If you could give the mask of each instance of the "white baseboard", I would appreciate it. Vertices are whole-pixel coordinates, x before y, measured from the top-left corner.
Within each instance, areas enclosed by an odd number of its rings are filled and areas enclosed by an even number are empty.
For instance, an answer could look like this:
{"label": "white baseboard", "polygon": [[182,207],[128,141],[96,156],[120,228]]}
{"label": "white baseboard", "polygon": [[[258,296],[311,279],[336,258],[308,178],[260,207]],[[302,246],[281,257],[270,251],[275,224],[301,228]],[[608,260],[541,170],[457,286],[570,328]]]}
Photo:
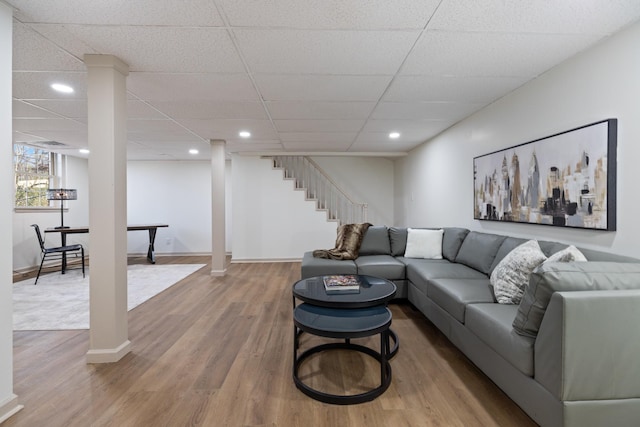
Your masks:
{"label": "white baseboard", "polygon": [[301,258],[281,259],[262,259],[264,258],[258,259],[236,259],[232,258],[230,262],[235,264],[246,263],[276,263],[301,262]]}
{"label": "white baseboard", "polygon": [[18,404],[18,397],[14,394],[13,394],[3,402],[0,402],[0,424],[1,424],[15,414],[21,410],[24,406]]}
{"label": "white baseboard", "polygon": [[111,363],[117,362],[123,357],[130,352],[131,348],[131,342],[127,340],[119,346],[115,348],[111,349],[90,349],[86,354],[86,360],[88,364]]}

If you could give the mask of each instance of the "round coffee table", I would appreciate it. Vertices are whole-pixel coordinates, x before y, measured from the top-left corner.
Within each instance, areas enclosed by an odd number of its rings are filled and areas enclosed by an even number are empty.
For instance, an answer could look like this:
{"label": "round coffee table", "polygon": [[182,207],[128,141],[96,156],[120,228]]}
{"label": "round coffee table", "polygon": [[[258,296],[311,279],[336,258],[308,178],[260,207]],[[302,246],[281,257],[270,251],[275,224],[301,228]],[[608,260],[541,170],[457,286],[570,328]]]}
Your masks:
{"label": "round coffee table", "polygon": [[[391,311],[385,306],[396,295],[396,285],[385,279],[363,275],[353,275],[358,281],[360,285],[356,291],[327,292],[324,285],[324,276],[320,276],[303,279],[295,283],[292,288],[294,313],[294,357],[293,376],[296,386],[303,392],[314,399],[333,404],[352,404],[370,401],[384,392],[391,382],[391,367],[388,361],[398,352],[399,344],[397,336],[390,328],[392,318]],[[303,383],[298,376],[298,370],[303,361],[313,354],[332,349],[347,349],[361,352],[379,360],[381,376],[380,386],[366,392],[355,395],[337,395],[325,393],[314,389]],[[299,337],[303,332],[330,338],[344,339],[344,342],[323,344],[310,348],[298,357]],[[351,343],[351,339],[372,336],[380,333],[380,353],[366,346]],[[394,348],[390,349],[390,337],[394,342]],[[296,306],[296,299],[303,303]]]}

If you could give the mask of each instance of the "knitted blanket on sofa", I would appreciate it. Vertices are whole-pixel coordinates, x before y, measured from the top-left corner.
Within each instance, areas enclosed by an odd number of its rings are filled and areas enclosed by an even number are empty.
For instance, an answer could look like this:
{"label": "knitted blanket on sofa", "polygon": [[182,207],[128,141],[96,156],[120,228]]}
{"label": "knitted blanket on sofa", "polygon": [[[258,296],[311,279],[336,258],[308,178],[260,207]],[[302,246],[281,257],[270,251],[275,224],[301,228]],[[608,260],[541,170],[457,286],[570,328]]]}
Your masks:
{"label": "knitted blanket on sofa", "polygon": [[313,256],[317,258],[322,258],[338,260],[353,260],[357,258],[364,235],[371,224],[369,223],[362,223],[358,224],[346,224],[338,226],[335,248],[326,250],[321,249],[313,251]]}

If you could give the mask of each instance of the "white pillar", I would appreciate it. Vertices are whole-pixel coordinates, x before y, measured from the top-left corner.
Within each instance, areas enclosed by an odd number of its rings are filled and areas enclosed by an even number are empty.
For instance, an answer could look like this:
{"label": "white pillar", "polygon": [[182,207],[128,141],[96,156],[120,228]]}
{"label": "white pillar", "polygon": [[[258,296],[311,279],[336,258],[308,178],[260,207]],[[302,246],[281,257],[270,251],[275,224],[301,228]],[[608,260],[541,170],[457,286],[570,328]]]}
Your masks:
{"label": "white pillar", "polygon": [[88,70],[87,80],[89,163],[90,280],[90,342],[87,357],[87,363],[103,363],[116,362],[129,352],[131,344],[128,338],[127,303],[127,229],[126,184],[126,80],[129,66],[113,55],[98,55],[88,54],[83,57]]}
{"label": "white pillar", "polygon": [[225,152],[226,142],[223,140],[210,140],[211,150],[211,177],[212,225],[211,229],[212,247],[212,253],[211,276],[223,276],[226,274],[225,225],[225,163],[226,156]]}
{"label": "white pillar", "polygon": [[17,397],[13,392],[13,336],[12,271],[13,199],[12,130],[12,10],[6,4],[0,2],[0,184],[0,222],[5,231],[3,237],[0,241],[0,272],[0,423],[23,408],[18,403]]}

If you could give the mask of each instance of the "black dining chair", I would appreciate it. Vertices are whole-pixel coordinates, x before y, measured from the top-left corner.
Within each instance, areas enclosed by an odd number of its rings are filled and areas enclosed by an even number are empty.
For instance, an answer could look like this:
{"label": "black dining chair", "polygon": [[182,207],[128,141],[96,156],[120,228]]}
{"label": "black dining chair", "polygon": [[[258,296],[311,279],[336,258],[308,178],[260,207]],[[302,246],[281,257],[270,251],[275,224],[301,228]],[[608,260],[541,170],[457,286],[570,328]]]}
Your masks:
{"label": "black dining chair", "polygon": [[82,260],[82,267],[83,279],[85,276],[85,268],[84,249],[81,244],[77,244],[58,247],[45,247],[45,243],[38,225],[33,223],[31,226],[34,227],[39,243],[41,250],[41,254],[42,258],[34,285],[37,284],[44,262],[47,257],[50,259],[57,259],[62,260],[68,253],[72,253],[77,257],[79,252]]}

